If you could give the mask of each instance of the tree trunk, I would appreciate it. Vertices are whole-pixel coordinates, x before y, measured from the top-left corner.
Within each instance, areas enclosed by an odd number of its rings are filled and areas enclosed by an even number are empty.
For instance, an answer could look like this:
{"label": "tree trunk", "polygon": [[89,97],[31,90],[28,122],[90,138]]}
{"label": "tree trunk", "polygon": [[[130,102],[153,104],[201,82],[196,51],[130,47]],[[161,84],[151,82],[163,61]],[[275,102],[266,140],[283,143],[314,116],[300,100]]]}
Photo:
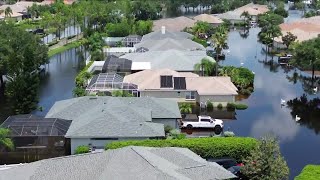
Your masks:
{"label": "tree trunk", "polygon": [[215,70],[216,72],[215,73],[217,77],[218,75],[218,69],[219,55],[217,51],[216,52],[216,66]]}
{"label": "tree trunk", "polygon": [[314,76],[315,66],[313,62],[312,65],[312,85],[313,87],[314,80]]}

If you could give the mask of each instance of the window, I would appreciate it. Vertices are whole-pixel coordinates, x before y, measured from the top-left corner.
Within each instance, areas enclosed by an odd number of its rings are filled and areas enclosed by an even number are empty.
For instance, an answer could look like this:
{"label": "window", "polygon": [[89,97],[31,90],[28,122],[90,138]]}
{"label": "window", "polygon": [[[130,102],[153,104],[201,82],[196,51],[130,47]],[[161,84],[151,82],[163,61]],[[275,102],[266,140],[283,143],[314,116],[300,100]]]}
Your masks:
{"label": "window", "polygon": [[189,91],[191,92],[186,92],[186,100],[195,100],[195,92],[193,91]]}
{"label": "window", "polygon": [[160,76],[160,87],[163,88],[173,88],[173,80],[172,76]]}
{"label": "window", "polygon": [[208,119],[201,119],[201,122],[210,122],[212,120]]}

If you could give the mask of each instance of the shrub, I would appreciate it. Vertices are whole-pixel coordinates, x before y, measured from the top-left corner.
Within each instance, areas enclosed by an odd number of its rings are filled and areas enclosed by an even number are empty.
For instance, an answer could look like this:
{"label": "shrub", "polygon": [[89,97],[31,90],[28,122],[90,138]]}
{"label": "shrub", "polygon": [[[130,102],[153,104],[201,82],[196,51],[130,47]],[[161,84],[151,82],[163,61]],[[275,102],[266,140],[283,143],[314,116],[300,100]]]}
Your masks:
{"label": "shrub", "polygon": [[86,80],[91,77],[91,73],[87,72],[88,68],[94,63],[94,61],[90,61],[78,74],[75,79],[76,83],[76,86],[79,87],[83,87],[85,83]]}
{"label": "shrub", "polygon": [[223,106],[220,102],[217,106],[218,109],[222,109],[223,107]]}
{"label": "shrub", "polygon": [[170,130],[169,134],[168,139],[185,139],[186,137],[186,135],[180,132],[180,131],[176,129],[171,129],[173,130]]}
{"label": "shrub", "polygon": [[235,104],[233,103],[227,103],[227,107],[226,105],[227,109],[228,110],[232,111],[235,110]]}
{"label": "shrub", "polygon": [[297,176],[296,176],[294,180],[318,180],[320,176],[320,165],[308,165],[304,167],[301,173]]}
{"label": "shrub", "polygon": [[165,134],[167,134],[172,130],[174,129],[170,126],[168,125],[167,124],[164,128]]}
{"label": "shrub", "polygon": [[232,137],[228,138],[218,137],[209,137],[207,138],[190,138],[178,140],[179,139],[165,140],[155,140],[133,141],[129,141],[113,142],[106,145],[106,149],[114,149],[129,146],[136,146],[159,147],[178,147],[189,148],[190,150],[204,158],[214,158],[231,157],[239,161],[240,161],[250,155],[250,153],[258,144],[256,139],[247,137],[246,138],[242,137]]}
{"label": "shrub", "polygon": [[207,109],[213,109],[213,103],[212,102],[208,100],[207,103]]}
{"label": "shrub", "polygon": [[264,179],[281,180],[288,179],[289,169],[285,161],[280,152],[280,148],[276,139],[271,137],[267,137],[261,139],[256,147],[252,151],[250,154],[244,161],[245,166],[242,169],[242,173],[249,179]]}
{"label": "shrub", "polygon": [[204,46],[205,47],[209,46],[208,45],[206,40],[203,40],[196,37],[193,37],[192,41],[196,42]]}
{"label": "shrub", "polygon": [[224,133],[224,137],[235,137],[235,133],[231,131],[225,131]]}
{"label": "shrub", "polygon": [[89,150],[89,146],[81,145],[83,146],[78,146],[75,151],[75,154],[79,154],[88,153],[90,149]]}
{"label": "shrub", "polygon": [[239,110],[243,110],[248,108],[248,105],[239,103],[236,103],[235,105],[235,109]]}

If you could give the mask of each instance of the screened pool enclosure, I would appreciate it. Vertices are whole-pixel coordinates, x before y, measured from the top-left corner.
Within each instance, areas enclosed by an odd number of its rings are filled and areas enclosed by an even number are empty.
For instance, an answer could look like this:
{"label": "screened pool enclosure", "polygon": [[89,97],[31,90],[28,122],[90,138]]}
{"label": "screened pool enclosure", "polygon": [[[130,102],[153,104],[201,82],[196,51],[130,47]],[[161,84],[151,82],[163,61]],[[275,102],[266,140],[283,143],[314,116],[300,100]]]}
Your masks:
{"label": "screened pool enclosure", "polygon": [[111,92],[117,90],[125,91],[126,92],[131,94],[136,97],[137,95],[138,97],[138,91],[137,93],[138,86],[134,84],[130,83],[127,83],[123,82],[123,78],[121,75],[114,73],[100,73],[100,74],[93,76],[93,77],[90,82],[86,89],[86,91],[89,93],[100,92]]}

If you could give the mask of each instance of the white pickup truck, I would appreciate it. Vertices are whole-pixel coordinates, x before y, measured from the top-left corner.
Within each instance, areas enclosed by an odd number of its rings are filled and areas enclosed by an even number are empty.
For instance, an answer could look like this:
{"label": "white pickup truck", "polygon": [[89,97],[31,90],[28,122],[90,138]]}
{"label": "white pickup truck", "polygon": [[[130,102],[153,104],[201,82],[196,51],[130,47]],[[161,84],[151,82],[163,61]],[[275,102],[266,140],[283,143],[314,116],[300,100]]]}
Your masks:
{"label": "white pickup truck", "polygon": [[182,123],[181,127],[184,128],[192,129],[193,128],[213,128],[215,133],[217,134],[217,131],[219,135],[223,129],[223,121],[219,119],[214,119],[209,116],[198,116],[198,120],[183,120]]}

